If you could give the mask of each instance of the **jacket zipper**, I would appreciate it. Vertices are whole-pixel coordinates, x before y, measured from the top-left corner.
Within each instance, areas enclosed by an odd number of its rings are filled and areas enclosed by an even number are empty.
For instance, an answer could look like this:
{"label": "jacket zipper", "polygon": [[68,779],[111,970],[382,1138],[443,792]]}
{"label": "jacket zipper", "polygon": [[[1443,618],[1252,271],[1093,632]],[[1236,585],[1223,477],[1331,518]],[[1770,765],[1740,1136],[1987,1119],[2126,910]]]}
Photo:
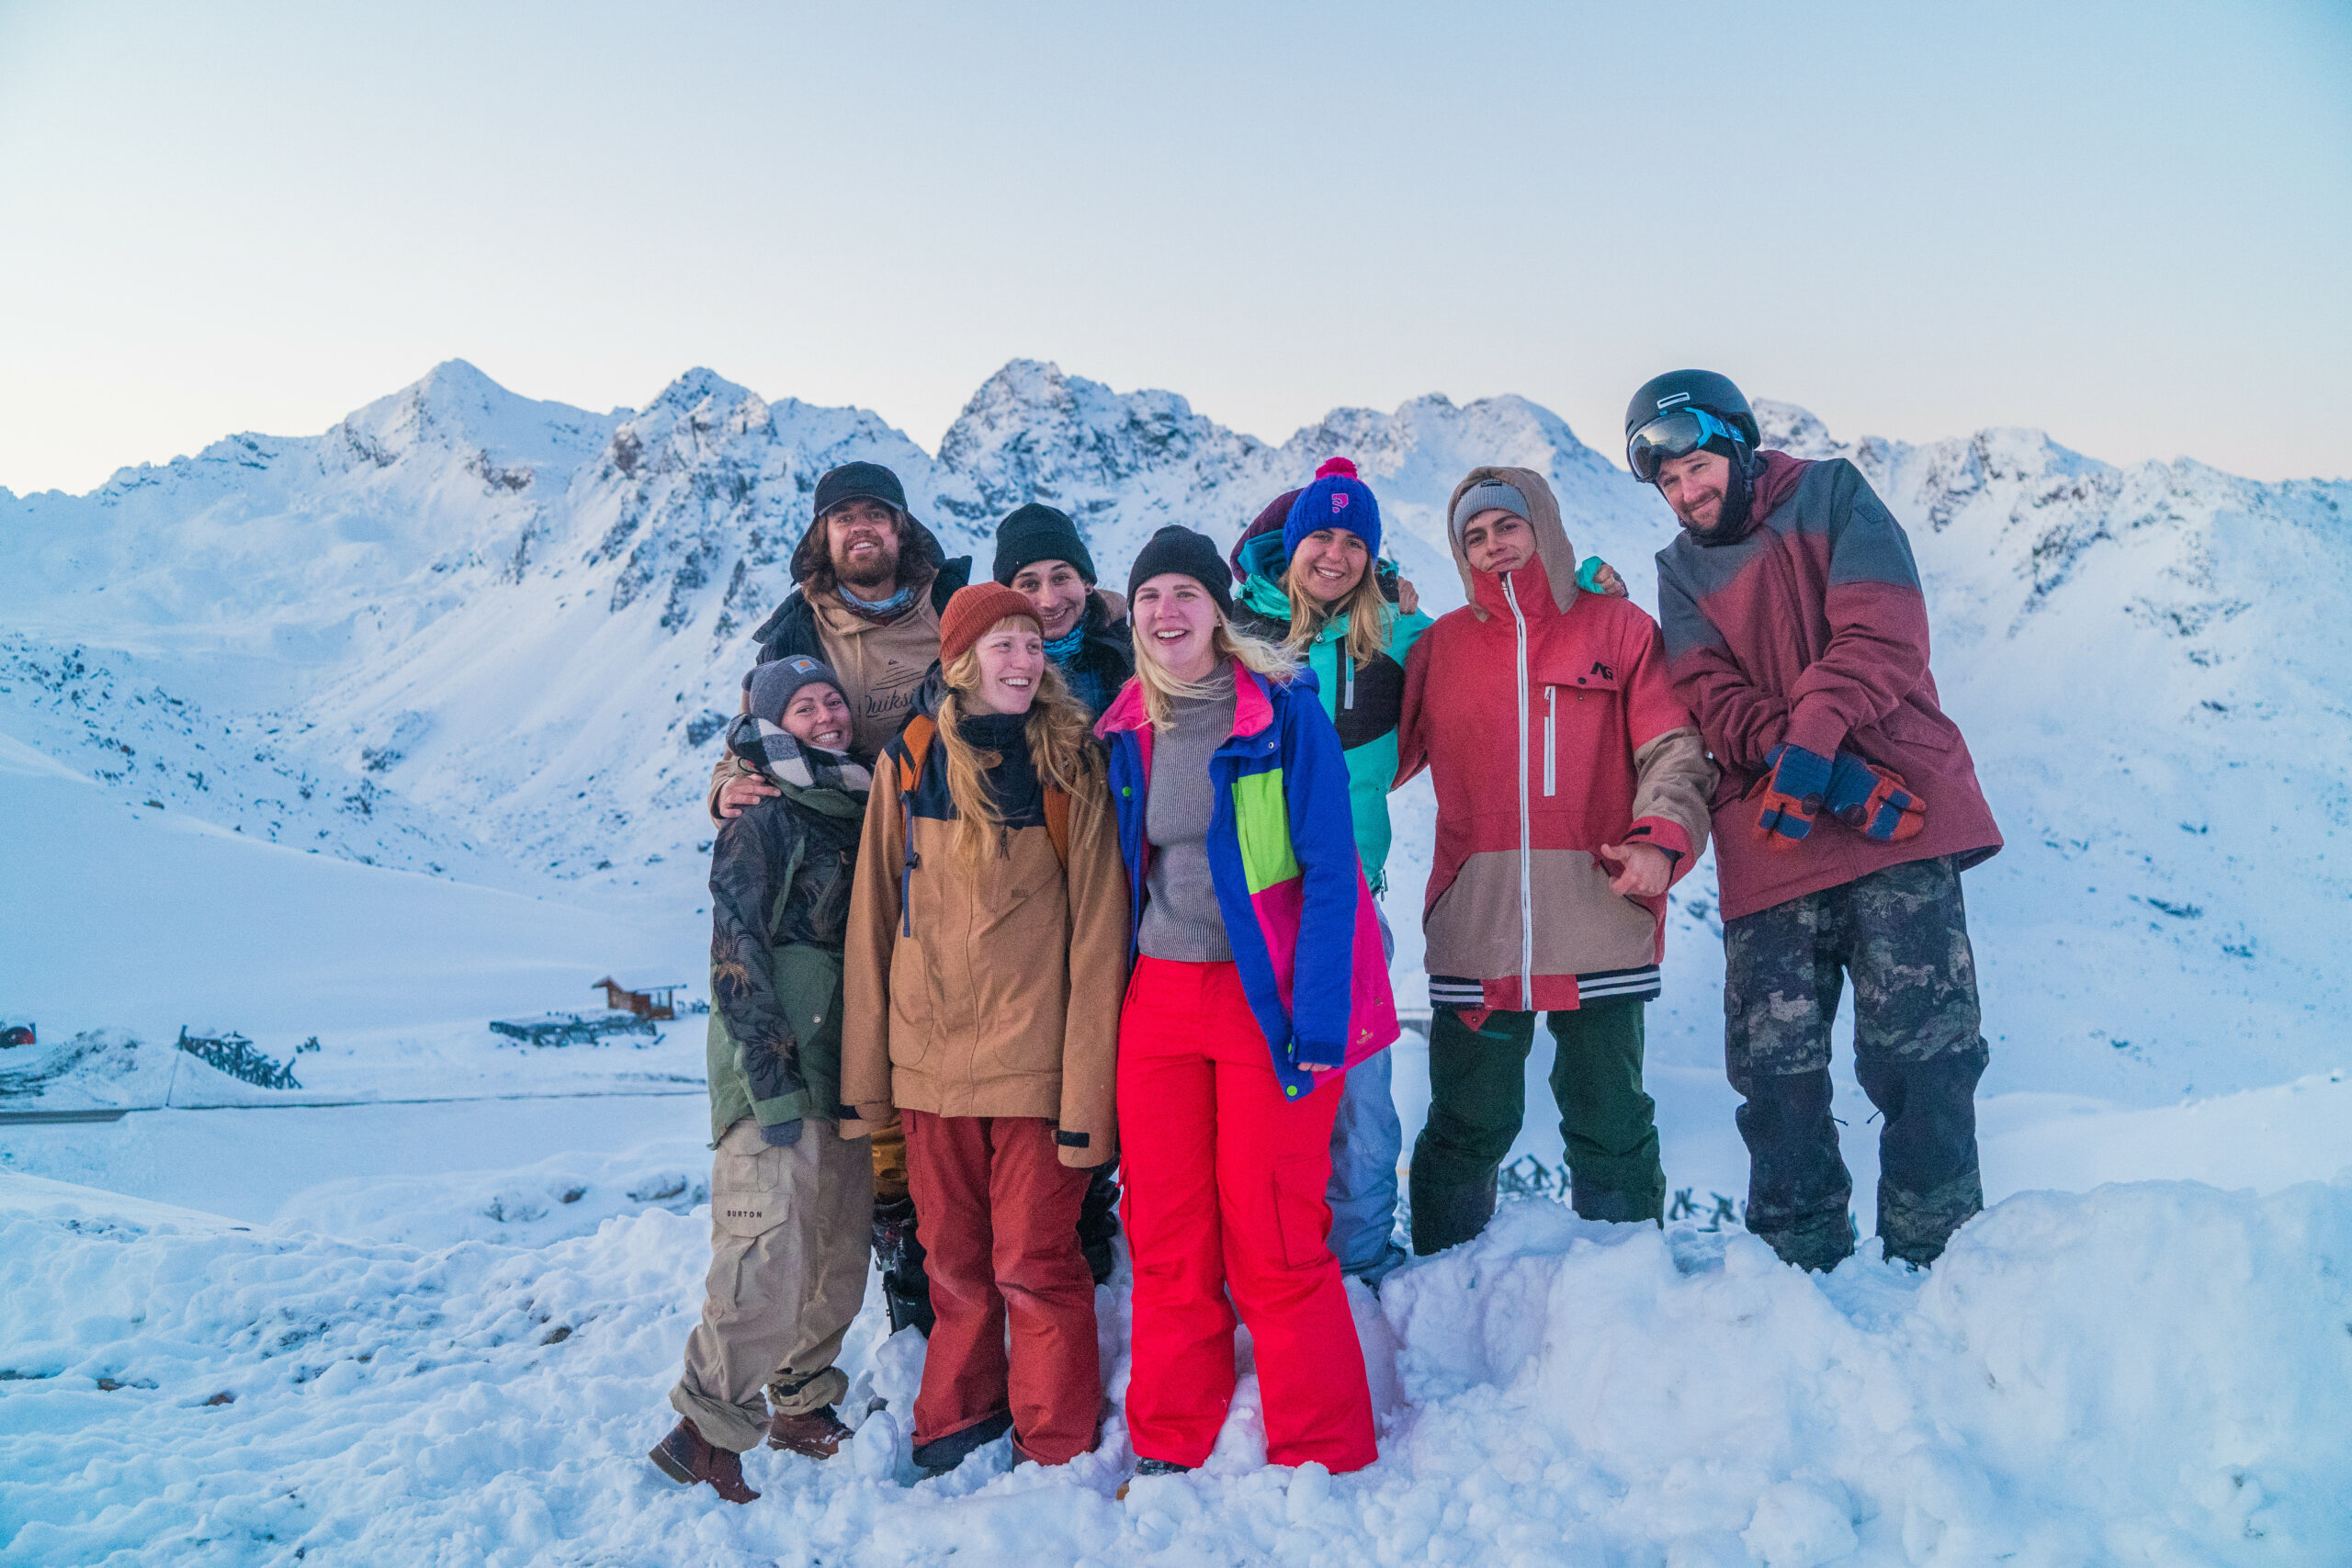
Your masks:
{"label": "jacket zipper", "polygon": [[1556,795],[1556,686],[1548,684],[1545,688],[1547,705],[1544,737],[1544,794],[1547,798]]}
{"label": "jacket zipper", "polygon": [[902,915],[902,935],[910,938],[914,935],[911,925],[910,889],[911,872],[920,865],[920,856],[911,843],[911,817],[910,803],[902,795],[900,803],[902,814],[902,866],[900,890]]}
{"label": "jacket zipper", "polygon": [[1519,898],[1521,921],[1521,1010],[1532,1010],[1532,827],[1530,792],[1530,682],[1527,623],[1519,606],[1511,574],[1506,572],[1501,579],[1506,599],[1515,620],[1517,642],[1516,674],[1518,728],[1518,779],[1520,820],[1519,869]]}
{"label": "jacket zipper", "polygon": [[1351,711],[1353,706],[1355,666],[1343,643],[1339,653],[1343,671],[1343,700],[1341,705],[1343,710]]}

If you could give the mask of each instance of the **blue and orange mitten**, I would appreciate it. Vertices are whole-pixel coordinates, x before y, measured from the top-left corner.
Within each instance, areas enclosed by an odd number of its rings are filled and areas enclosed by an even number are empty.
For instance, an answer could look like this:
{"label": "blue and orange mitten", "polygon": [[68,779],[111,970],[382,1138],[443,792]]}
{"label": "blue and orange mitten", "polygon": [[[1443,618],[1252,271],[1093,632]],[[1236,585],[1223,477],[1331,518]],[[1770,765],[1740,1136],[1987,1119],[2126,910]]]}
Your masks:
{"label": "blue and orange mitten", "polygon": [[1924,828],[1926,804],[1896,773],[1874,765],[1853,752],[1841,750],[1836,757],[1822,805],[1843,824],[1876,841],[1904,841],[1917,835]]}
{"label": "blue and orange mitten", "polygon": [[1771,771],[1764,788],[1758,827],[1769,838],[1800,842],[1809,836],[1832,777],[1832,760],[1801,747],[1782,742],[1767,753],[1766,761]]}

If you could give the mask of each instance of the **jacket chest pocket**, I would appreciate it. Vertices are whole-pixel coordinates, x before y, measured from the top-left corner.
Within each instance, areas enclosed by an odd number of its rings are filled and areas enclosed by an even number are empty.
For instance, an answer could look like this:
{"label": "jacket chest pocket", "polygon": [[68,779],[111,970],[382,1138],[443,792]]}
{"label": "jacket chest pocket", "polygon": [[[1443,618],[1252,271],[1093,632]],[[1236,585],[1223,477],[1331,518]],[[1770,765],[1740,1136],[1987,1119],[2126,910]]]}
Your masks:
{"label": "jacket chest pocket", "polygon": [[1558,771],[1563,738],[1588,733],[1612,710],[1621,692],[1615,669],[1600,660],[1555,657],[1544,660],[1534,672],[1532,694],[1534,708],[1531,722],[1541,727],[1543,793],[1547,797],[1558,794]]}

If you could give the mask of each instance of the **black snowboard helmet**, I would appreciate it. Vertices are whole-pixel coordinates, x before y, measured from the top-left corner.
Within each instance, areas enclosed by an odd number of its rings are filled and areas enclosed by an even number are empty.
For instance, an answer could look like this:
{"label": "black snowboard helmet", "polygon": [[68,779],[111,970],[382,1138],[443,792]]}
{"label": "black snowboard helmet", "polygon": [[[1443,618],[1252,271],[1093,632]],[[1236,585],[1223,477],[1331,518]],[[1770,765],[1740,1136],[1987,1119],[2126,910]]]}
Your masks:
{"label": "black snowboard helmet", "polygon": [[[1628,467],[1647,483],[1656,476],[1642,472],[1646,464],[1635,452],[1634,438],[1642,430],[1683,410],[1702,410],[1722,423],[1752,453],[1760,444],[1760,431],[1747,399],[1727,377],[1703,370],[1689,369],[1666,373],[1645,383],[1634,394],[1627,408],[1624,431]],[[1706,440],[1688,445],[1690,434],[1686,432],[1679,442],[1669,439],[1667,446],[1690,450],[1693,445],[1720,446],[1720,441]]]}

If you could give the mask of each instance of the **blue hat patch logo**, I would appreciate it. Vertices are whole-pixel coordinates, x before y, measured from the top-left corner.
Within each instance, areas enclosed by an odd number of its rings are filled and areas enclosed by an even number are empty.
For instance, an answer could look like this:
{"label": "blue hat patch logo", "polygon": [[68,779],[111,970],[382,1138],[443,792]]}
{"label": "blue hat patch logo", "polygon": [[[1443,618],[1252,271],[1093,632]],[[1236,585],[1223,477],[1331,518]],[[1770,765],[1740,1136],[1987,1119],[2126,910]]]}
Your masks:
{"label": "blue hat patch logo", "polygon": [[1335,491],[1331,494],[1331,507],[1335,514],[1344,511],[1349,504],[1350,498],[1344,491]]}

